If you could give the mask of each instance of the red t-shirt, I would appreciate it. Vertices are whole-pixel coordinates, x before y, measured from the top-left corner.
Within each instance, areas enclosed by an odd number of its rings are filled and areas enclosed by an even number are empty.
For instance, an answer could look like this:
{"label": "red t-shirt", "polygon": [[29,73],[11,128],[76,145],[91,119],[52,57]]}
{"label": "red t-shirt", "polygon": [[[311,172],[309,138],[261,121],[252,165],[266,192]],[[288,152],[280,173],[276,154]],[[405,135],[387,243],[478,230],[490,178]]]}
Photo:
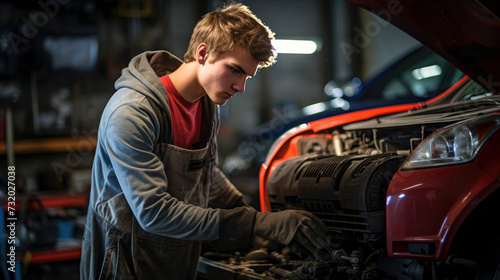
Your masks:
{"label": "red t-shirt", "polygon": [[166,88],[168,95],[168,99],[172,122],[173,130],[174,145],[186,149],[193,149],[193,144],[202,141],[203,134],[202,133],[203,128],[202,121],[203,121],[202,114],[202,107],[199,101],[192,103],[184,99],[176,89],[168,75],[160,77],[160,80]]}

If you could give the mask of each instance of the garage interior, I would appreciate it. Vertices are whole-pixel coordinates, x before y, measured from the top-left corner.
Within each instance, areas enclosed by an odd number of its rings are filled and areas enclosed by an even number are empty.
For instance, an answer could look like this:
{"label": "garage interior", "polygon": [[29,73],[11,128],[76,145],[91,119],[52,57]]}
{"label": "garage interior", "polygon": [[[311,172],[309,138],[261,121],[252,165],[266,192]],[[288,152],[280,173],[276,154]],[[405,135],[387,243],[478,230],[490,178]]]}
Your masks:
{"label": "garage interior", "polygon": [[[57,221],[53,224],[39,226],[47,233],[34,250],[17,261],[24,268],[16,273],[16,279],[78,279],[79,245],[86,208],[86,199],[90,186],[90,175],[98,125],[101,113],[108,100],[114,92],[114,83],[131,58],[143,51],[165,49],[182,59],[187,47],[192,30],[200,16],[224,4],[221,0],[206,1],[112,0],[99,1],[85,0],[42,0],[38,1],[0,1],[0,50],[0,175],[0,198],[3,202],[7,196],[6,182],[9,166],[15,166],[17,204],[36,203],[42,197],[46,210],[31,213],[35,219]],[[278,53],[278,63],[269,68],[260,70],[256,76],[248,81],[246,90],[220,108],[222,124],[219,134],[219,158],[221,163],[237,147],[239,139],[256,131],[260,125],[272,119],[314,103],[329,100],[324,91],[325,85],[331,81],[342,83],[354,77],[366,80],[421,44],[381,19],[342,0],[272,0],[239,1],[247,6],[276,33],[276,39],[309,40],[316,44],[315,50],[310,54]],[[235,176],[230,179],[246,192],[256,191],[257,177]]]}

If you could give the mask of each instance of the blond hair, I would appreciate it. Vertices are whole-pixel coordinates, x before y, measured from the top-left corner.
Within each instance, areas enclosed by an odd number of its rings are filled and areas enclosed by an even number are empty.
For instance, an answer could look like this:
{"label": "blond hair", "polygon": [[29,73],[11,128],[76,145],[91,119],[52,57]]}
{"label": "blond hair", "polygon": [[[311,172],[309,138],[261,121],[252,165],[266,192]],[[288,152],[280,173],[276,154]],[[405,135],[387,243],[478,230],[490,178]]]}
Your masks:
{"label": "blond hair", "polygon": [[270,42],[274,39],[274,33],[253,14],[248,7],[240,3],[237,4],[231,3],[212,12],[205,14],[195,27],[186,53],[184,56],[184,62],[188,63],[194,61],[197,47],[202,43],[207,44],[207,52],[209,55],[209,62],[215,61],[220,54],[232,50],[237,45],[247,50],[258,63],[259,68],[264,68],[270,66],[276,62],[277,53]]}

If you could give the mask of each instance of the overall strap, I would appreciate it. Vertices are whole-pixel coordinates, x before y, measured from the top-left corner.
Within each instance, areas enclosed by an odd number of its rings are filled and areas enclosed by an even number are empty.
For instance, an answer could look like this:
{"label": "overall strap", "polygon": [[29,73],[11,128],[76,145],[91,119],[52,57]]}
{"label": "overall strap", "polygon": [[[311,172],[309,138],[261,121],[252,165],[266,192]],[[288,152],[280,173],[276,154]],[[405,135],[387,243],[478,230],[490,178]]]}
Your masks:
{"label": "overall strap", "polygon": [[215,105],[206,95],[202,100],[203,112],[204,120],[205,118],[206,125],[204,133],[204,141],[208,141],[211,136],[213,128],[214,123],[211,121],[215,120],[214,115],[216,108],[215,109]]}
{"label": "overall strap", "polygon": [[[160,148],[158,149],[154,148],[154,152],[160,159],[164,153],[162,149],[162,143],[173,143],[173,134],[171,122],[171,116],[169,111],[165,110],[158,105],[150,96],[146,96],[146,98],[150,104],[159,122],[160,128],[159,138],[154,145]],[[125,280],[137,280],[136,274],[140,273],[138,269],[139,269],[136,259],[136,251],[138,247],[137,243],[138,223],[134,215],[132,215],[131,228],[131,253],[133,264],[134,275]]]}

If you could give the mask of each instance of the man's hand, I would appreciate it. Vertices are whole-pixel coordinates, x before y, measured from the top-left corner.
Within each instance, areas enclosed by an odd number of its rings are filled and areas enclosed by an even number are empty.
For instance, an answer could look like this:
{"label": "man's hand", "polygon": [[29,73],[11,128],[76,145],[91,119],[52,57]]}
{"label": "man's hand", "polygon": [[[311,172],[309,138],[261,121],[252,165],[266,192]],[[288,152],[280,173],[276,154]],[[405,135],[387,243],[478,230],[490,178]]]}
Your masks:
{"label": "man's hand", "polygon": [[329,241],[326,235],[327,229],[323,222],[318,218],[309,212],[297,210],[287,210],[279,212],[261,212],[257,213],[254,228],[254,235],[262,237],[269,240],[274,241],[286,246],[295,241],[299,243],[316,256],[319,259],[319,251],[329,245]]}

